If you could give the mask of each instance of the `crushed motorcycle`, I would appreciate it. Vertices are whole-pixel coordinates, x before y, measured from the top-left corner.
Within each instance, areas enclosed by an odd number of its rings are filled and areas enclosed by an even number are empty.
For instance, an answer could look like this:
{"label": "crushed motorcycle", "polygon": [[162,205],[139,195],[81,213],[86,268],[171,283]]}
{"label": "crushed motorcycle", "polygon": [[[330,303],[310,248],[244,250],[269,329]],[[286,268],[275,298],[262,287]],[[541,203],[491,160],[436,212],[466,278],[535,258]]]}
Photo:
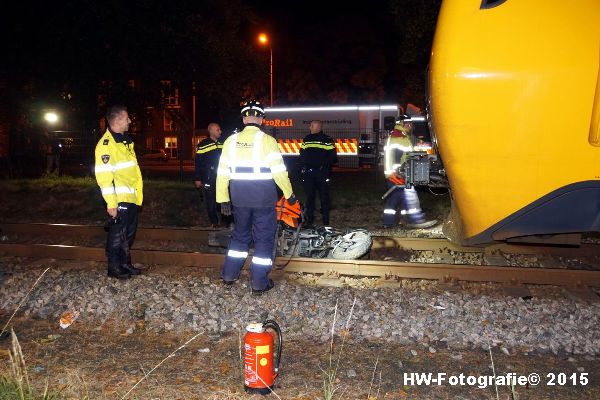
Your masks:
{"label": "crushed motorcycle", "polygon": [[[302,220],[303,214],[299,201],[292,205],[283,197],[276,203],[278,226],[274,252],[274,256],[284,257],[327,258],[346,260],[358,259],[368,253],[372,244],[372,237],[370,232],[364,229],[353,229],[343,230],[328,226],[314,227],[303,227]],[[231,230],[209,232],[209,246],[227,247],[231,236]]]}

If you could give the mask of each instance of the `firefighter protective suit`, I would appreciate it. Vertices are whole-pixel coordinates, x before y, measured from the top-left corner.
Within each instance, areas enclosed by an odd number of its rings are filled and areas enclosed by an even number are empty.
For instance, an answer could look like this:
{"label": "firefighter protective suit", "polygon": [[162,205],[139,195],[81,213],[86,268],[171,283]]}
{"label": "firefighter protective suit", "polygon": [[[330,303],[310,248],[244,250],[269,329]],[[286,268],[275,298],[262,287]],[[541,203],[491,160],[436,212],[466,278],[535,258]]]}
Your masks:
{"label": "firefighter protective suit", "polygon": [[229,137],[224,143],[217,173],[217,203],[225,203],[232,201],[235,224],[220,277],[226,282],[232,282],[238,279],[252,241],[254,242],[254,252],[250,269],[251,288],[256,291],[268,290],[270,282],[268,275],[272,268],[277,222],[275,205],[278,198],[277,186],[282,190],[285,197],[289,199],[292,195],[292,188],[284,162],[275,139],[261,131],[260,126],[256,124],[247,124],[242,131]]}
{"label": "firefighter protective suit", "polygon": [[131,258],[130,249],[134,239],[137,227],[138,219],[137,211],[143,200],[143,183],[141,173],[134,150],[134,143],[128,134],[114,133],[108,129],[100,139],[95,149],[95,175],[103,197],[107,204],[107,208],[118,208],[117,217],[109,222],[109,229],[106,247],[106,252],[109,268],[127,267],[131,266]]}
{"label": "firefighter protective suit", "polygon": [[410,125],[405,123],[401,118],[396,124],[393,131],[390,134],[384,148],[384,172],[386,179],[386,185],[388,190],[395,188],[385,199],[383,219],[384,228],[396,226],[398,222],[397,210],[400,205],[400,213],[408,228],[423,228],[433,226],[437,221],[428,221],[425,216],[421,208],[418,195],[414,187],[406,188],[404,186],[405,182],[404,177],[398,170],[406,162],[406,154],[414,150],[410,135]]}

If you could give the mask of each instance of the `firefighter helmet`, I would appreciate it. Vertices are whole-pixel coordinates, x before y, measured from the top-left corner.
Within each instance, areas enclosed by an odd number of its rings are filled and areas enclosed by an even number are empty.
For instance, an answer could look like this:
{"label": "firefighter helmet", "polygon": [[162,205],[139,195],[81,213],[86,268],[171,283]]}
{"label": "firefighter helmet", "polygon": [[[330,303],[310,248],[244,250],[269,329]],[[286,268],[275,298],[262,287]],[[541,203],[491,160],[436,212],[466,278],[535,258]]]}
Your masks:
{"label": "firefighter helmet", "polygon": [[406,122],[410,122],[412,120],[411,116],[410,116],[406,114],[402,114],[396,119],[396,123]]}
{"label": "firefighter helmet", "polygon": [[243,103],[241,110],[241,117],[249,116],[264,117],[265,115],[264,106],[258,101],[254,100],[250,100]]}

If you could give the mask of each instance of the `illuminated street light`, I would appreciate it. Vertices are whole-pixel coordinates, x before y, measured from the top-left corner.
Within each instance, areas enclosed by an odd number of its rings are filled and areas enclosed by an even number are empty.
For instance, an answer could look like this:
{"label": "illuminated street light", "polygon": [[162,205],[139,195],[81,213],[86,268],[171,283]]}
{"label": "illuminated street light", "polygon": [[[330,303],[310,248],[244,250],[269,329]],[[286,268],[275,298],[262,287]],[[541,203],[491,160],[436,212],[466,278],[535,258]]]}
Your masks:
{"label": "illuminated street light", "polygon": [[46,112],[44,115],[44,120],[52,124],[56,123],[58,120],[58,115],[54,112]]}
{"label": "illuminated street light", "polygon": [[258,37],[258,41],[262,44],[265,45],[269,44],[270,56],[270,107],[273,107],[273,57],[272,46],[270,41],[268,37],[265,33],[261,33]]}

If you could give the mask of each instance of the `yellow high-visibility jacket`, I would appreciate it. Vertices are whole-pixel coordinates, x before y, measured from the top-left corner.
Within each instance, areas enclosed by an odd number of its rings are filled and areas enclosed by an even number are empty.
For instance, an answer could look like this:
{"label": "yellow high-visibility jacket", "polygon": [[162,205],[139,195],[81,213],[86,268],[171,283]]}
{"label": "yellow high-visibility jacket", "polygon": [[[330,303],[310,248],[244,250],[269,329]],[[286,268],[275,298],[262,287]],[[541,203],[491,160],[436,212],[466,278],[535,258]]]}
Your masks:
{"label": "yellow high-visibility jacket", "polygon": [[131,139],[127,135],[119,134],[113,134],[108,129],[98,142],[95,151],[95,171],[96,179],[108,208],[116,208],[119,202],[124,202],[133,203],[138,205],[142,205],[143,197],[143,185],[141,173],[134,150],[134,145]]}
{"label": "yellow high-visibility jacket", "polygon": [[241,132],[231,136],[224,142],[217,172],[216,192],[216,202],[221,203],[231,201],[235,207],[267,207],[274,206],[277,200],[277,194],[276,185],[281,189],[285,197],[289,198],[293,191],[284,162],[275,139],[260,130],[259,126],[255,124],[248,124]]}
{"label": "yellow high-visibility jacket", "polygon": [[406,153],[413,151],[413,145],[410,136],[410,131],[398,124],[397,124],[391,134],[390,134],[384,147],[384,173],[386,178],[390,178],[392,176],[396,176],[396,172],[398,167],[402,166],[406,159]]}

